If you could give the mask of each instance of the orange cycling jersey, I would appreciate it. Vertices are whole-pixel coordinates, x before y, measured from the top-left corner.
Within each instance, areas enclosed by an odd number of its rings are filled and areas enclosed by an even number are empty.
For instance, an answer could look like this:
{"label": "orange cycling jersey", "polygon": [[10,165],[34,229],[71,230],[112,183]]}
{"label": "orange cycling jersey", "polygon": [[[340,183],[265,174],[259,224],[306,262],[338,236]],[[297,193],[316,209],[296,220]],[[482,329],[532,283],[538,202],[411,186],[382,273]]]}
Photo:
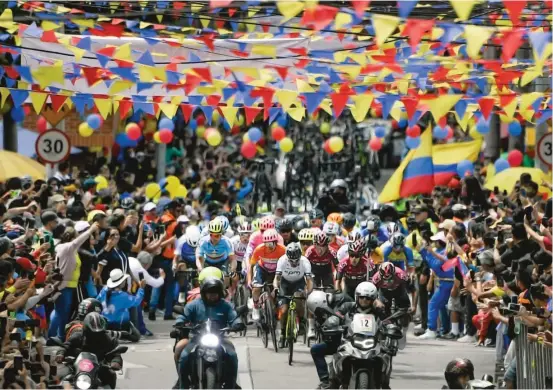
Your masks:
{"label": "orange cycling jersey", "polygon": [[280,244],[277,244],[275,250],[269,251],[265,245],[260,245],[254,250],[250,261],[250,265],[253,266],[257,264],[269,272],[275,272],[279,258],[286,253],[286,247]]}

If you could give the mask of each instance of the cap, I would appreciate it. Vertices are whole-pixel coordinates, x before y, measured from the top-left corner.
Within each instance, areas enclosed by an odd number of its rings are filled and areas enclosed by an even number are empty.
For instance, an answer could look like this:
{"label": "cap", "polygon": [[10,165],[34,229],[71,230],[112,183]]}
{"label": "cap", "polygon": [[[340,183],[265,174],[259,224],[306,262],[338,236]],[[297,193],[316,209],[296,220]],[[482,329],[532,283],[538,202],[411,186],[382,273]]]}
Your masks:
{"label": "cap", "polygon": [[69,192],[75,192],[77,191],[77,187],[73,184],[69,185],[64,187],[64,191]]}
{"label": "cap", "polygon": [[53,206],[56,203],[60,202],[65,201],[65,197],[63,195],[59,194],[55,194],[48,199],[48,203],[49,207]]}
{"label": "cap", "polygon": [[86,230],[90,227],[90,224],[86,221],[77,221],[74,226],[76,232],[79,233],[80,233]]}
{"label": "cap", "polygon": [[184,215],[182,215],[177,218],[177,223],[188,223],[190,221],[188,217]]}
{"label": "cap", "polygon": [[16,260],[17,263],[23,270],[28,271],[33,271],[36,269],[36,265],[29,259],[24,257],[18,257]]}
{"label": "cap", "polygon": [[146,212],[151,211],[156,209],[156,204],[152,202],[149,202],[144,205],[143,210]]}
{"label": "cap", "polygon": [[452,229],[452,228],[456,226],[456,222],[451,219],[447,219],[445,220],[439,224],[439,228],[448,231]]}
{"label": "cap", "polygon": [[477,255],[477,258],[481,265],[492,266],[494,265],[494,258],[493,251],[489,249],[481,252]]}
{"label": "cap", "polygon": [[277,201],[276,205],[275,210],[281,210],[285,211],[286,210],[284,202],[281,201]]}
{"label": "cap", "polygon": [[432,236],[431,235],[431,240],[434,241],[439,241],[446,242],[447,240],[444,232],[442,231],[441,231],[436,234]]}
{"label": "cap", "polygon": [[429,212],[429,210],[427,206],[425,205],[418,205],[414,207],[412,211],[414,215],[415,214],[418,214],[424,212]]}
{"label": "cap", "polygon": [[468,208],[465,205],[461,204],[456,204],[452,207],[452,211],[458,211],[465,210]]}

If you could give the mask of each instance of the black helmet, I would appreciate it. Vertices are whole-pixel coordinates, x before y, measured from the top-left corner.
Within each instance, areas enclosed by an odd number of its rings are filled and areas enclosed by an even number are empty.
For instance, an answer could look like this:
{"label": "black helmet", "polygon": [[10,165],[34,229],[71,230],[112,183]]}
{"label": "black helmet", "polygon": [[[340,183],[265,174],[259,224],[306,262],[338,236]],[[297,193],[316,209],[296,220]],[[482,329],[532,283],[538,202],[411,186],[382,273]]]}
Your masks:
{"label": "black helmet", "polygon": [[223,283],[220,279],[212,277],[207,277],[203,282],[200,289],[201,296],[204,301],[205,301],[205,294],[213,292],[218,293],[221,298],[224,296],[224,287]]}
{"label": "black helmet", "polygon": [[311,220],[318,219],[323,219],[324,217],[324,213],[319,209],[315,208],[309,211],[309,217]]}
{"label": "black helmet", "polygon": [[92,312],[87,314],[84,318],[83,323],[83,328],[85,332],[90,333],[100,333],[106,330],[106,321],[104,317],[100,314],[96,312]]}
{"label": "black helmet", "polygon": [[122,208],[128,210],[132,209],[135,205],[134,199],[130,197],[127,197],[123,199],[120,204]]}
{"label": "black helmet", "polygon": [[279,233],[283,232],[289,232],[294,229],[293,228],[293,224],[292,220],[284,218],[276,221],[276,228]]}
{"label": "black helmet", "polygon": [[343,224],[344,228],[349,229],[353,228],[357,222],[355,216],[351,213],[348,212],[343,215]]}
{"label": "black helmet", "polygon": [[78,306],[78,319],[82,321],[83,321],[86,315],[93,312],[100,313],[102,312],[102,306],[101,302],[96,299],[92,298],[88,298],[80,302]]}
{"label": "black helmet", "polygon": [[444,375],[448,386],[451,389],[461,389],[465,387],[459,382],[459,378],[464,376],[468,376],[470,381],[474,379],[474,367],[471,361],[468,359],[457,358],[449,362],[446,367]]}
{"label": "black helmet", "polygon": [[306,229],[311,227],[309,223],[303,219],[300,220],[295,223],[295,229],[293,229],[297,232],[301,231],[302,229]]}

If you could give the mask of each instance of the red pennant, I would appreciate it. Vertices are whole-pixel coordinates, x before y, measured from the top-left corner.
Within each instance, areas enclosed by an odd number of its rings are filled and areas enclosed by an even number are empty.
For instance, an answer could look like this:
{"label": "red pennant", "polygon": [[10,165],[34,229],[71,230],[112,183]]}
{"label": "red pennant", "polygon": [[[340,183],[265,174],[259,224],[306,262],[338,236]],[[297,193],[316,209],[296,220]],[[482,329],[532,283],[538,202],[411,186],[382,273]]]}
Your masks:
{"label": "red pennant", "polygon": [[[196,39],[203,42],[210,50],[210,51],[214,51],[215,50],[214,41],[214,34],[208,34],[197,38]],[[178,44],[179,48],[181,45],[179,42]]]}
{"label": "red pennant", "polygon": [[442,116],[437,122],[437,123],[443,130],[447,125],[447,116]]}
{"label": "red pennant", "polygon": [[197,106],[195,106],[188,104],[182,104],[180,105],[183,116],[186,122],[189,122],[190,118],[196,107]]}
{"label": "red pennant", "polygon": [[232,51],[230,52],[239,57],[246,58],[250,56],[250,53],[237,50],[230,50]]}
{"label": "red pennant", "polygon": [[299,56],[306,56],[307,54],[307,48],[303,47],[301,48],[288,48],[289,51]]}
{"label": "red pennant", "polygon": [[235,14],[236,10],[235,8],[229,8],[228,11],[229,17],[231,17]]}
{"label": "red pennant", "polygon": [[513,80],[522,76],[522,72],[518,71],[500,71],[495,75],[495,79],[497,87],[501,90],[504,86],[508,87],[509,85]]}
{"label": "red pennant", "polygon": [[274,68],[277,72],[283,81],[285,80],[288,74],[288,68],[283,66],[275,66],[271,67]]}
{"label": "red pennant", "polygon": [[100,78],[98,75],[98,72],[99,68],[93,67],[83,67],[82,70],[89,86],[93,86]]}
{"label": "red pennant", "polygon": [[354,9],[356,13],[360,18],[363,17],[365,10],[368,6],[370,2],[370,0],[350,0]]}
{"label": "red pennant", "polygon": [[260,112],[264,109],[260,107],[246,107],[248,106],[244,107],[244,109],[246,122],[246,126],[252,123]]}
{"label": "red pennant", "polygon": [[202,78],[198,76],[190,74],[187,74],[186,76],[185,89],[185,93],[188,94],[194,90],[201,82]]}
{"label": "red pennant", "polygon": [[304,11],[300,24],[307,26],[312,26],[314,30],[319,31],[333,22],[338,11],[336,7],[321,5],[320,4],[313,8],[307,9]]}
{"label": "red pennant", "polygon": [[309,64],[311,60],[309,59],[301,59],[294,63],[294,66],[297,68],[302,68],[302,69]]}
{"label": "red pennant", "polygon": [[501,108],[503,108],[510,104],[516,97],[516,94],[509,94],[505,95],[501,95],[499,96],[500,100],[500,104]]}
{"label": "red pennant", "polygon": [[480,109],[485,119],[488,120],[491,113],[493,109],[495,102],[496,101],[492,98],[486,97],[479,99],[478,103],[480,107]]}
{"label": "red pennant", "polygon": [[217,19],[219,20],[215,20],[215,26],[219,29],[224,28],[226,22],[225,20]]}
{"label": "red pennant", "polygon": [[268,24],[262,24],[262,29],[264,33],[268,33],[271,26]]}
{"label": "red pennant", "polygon": [[209,68],[192,68],[192,70],[200,76],[203,80],[209,82],[207,83],[212,83],[212,78],[211,73]]}
{"label": "red pennant", "polygon": [[44,31],[42,37],[41,36],[41,41],[45,42],[54,43],[58,43],[58,39],[57,39],[54,31],[52,30],[50,31]]}
{"label": "red pennant", "polygon": [[103,48],[98,50],[97,53],[106,56],[111,57],[114,55],[115,51],[118,48],[114,47],[105,47]]}
{"label": "red pennant", "polygon": [[51,102],[52,108],[54,112],[58,112],[64,104],[68,97],[69,96],[59,95],[50,95]]}
{"label": "red pennant", "polygon": [[335,92],[329,95],[332,101],[333,107],[332,107],[335,119],[336,118],[338,118],[341,114],[347,103],[349,98],[349,94],[335,93]]}
{"label": "red pennant", "polygon": [[261,87],[256,89],[255,89],[250,92],[250,96],[253,98],[257,98],[261,97],[263,99],[264,109],[264,118],[266,121],[269,117],[269,109],[272,105],[272,100],[275,92],[274,90],[270,88]]}
{"label": "red pennant", "polygon": [[412,118],[415,113],[416,112],[419,100],[416,96],[405,96],[400,99],[400,101],[404,104],[408,118],[408,119],[412,119]]}
{"label": "red pennant", "polygon": [[502,60],[507,63],[515,54],[520,46],[522,45],[523,41],[522,37],[524,32],[521,28],[517,30],[512,30],[504,33],[502,41],[499,45],[502,45]]}
{"label": "red pennant", "polygon": [[519,23],[520,14],[525,7],[526,5],[526,0],[503,0],[504,7],[506,8],[509,14],[509,16],[513,24],[513,26],[517,26]]}
{"label": "red pennant", "polygon": [[222,98],[222,97],[223,96],[214,94],[215,95],[211,95],[206,98],[206,103],[210,106],[218,106],[218,105]]}
{"label": "red pennant", "polygon": [[133,102],[130,100],[122,100],[120,101],[119,102],[119,115],[121,119],[124,119],[126,117],[133,105]]}

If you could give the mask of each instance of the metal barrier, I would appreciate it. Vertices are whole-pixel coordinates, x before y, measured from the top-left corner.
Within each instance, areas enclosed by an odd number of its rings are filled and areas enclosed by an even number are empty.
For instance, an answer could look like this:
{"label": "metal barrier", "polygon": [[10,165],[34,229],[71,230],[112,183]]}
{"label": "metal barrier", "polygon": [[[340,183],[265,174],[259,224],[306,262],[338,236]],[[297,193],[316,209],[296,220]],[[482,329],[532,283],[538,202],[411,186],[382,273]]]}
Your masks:
{"label": "metal barrier", "polygon": [[528,333],[528,327],[518,320],[515,320],[515,332],[516,336],[513,342],[515,343],[516,366],[517,389],[542,389],[551,388],[552,368],[552,350],[539,342],[530,342],[527,337]]}

